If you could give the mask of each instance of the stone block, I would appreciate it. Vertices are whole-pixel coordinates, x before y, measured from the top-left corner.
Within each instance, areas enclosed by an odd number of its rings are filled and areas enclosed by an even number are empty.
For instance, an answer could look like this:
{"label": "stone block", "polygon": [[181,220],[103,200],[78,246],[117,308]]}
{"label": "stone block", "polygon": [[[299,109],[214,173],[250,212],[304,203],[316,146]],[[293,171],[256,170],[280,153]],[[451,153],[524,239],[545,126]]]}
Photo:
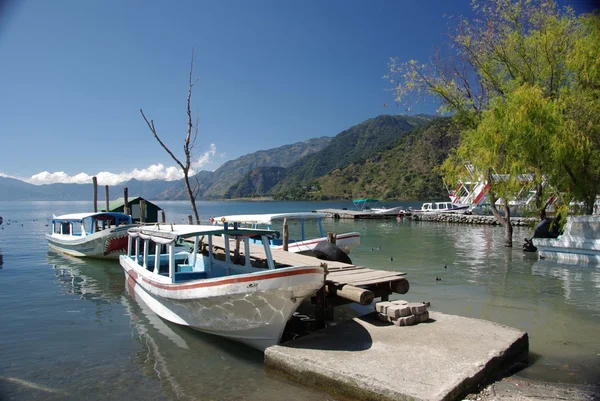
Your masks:
{"label": "stone block", "polygon": [[427,307],[425,304],[421,303],[408,303],[407,305],[410,309],[411,310],[411,314],[416,315],[421,314],[427,311]]}
{"label": "stone block", "polygon": [[414,315],[409,315],[411,316],[396,318],[398,319],[391,319],[392,323],[398,326],[411,326],[416,324],[416,319]]}
{"label": "stone block", "polygon": [[375,310],[380,313],[385,314],[386,314],[387,308],[392,305],[392,302],[386,301],[382,302],[377,302],[375,305]]}
{"label": "stone block", "polygon": [[424,313],[416,315],[414,315],[416,320],[416,323],[423,323],[429,320],[429,312],[424,312]]}
{"label": "stone block", "polygon": [[393,318],[397,318],[404,317],[411,315],[411,308],[406,305],[408,304],[403,304],[405,305],[392,305],[388,307],[386,313],[389,317]]}

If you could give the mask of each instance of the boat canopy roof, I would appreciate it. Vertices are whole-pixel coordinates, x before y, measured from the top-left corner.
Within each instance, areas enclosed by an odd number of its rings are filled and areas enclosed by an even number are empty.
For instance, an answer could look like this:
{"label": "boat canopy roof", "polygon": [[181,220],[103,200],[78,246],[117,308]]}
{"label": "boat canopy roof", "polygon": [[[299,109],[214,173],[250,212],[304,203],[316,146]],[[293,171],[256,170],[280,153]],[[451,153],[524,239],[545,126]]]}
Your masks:
{"label": "boat canopy roof", "polygon": [[379,200],[378,199],[370,198],[364,198],[362,199],[357,199],[353,200],[353,203],[357,204],[366,203],[375,202],[379,202]]}
{"label": "boat canopy roof", "polygon": [[128,229],[128,232],[131,237],[140,237],[145,240],[148,239],[160,244],[169,244],[180,239],[205,235],[216,235],[245,236],[265,235],[272,236],[278,236],[280,232],[273,230],[260,229],[240,228],[235,229],[231,227],[226,228],[209,225],[185,225],[163,224],[157,224],[152,226],[142,226]]}
{"label": "boat canopy roof", "polygon": [[248,224],[263,224],[268,225],[272,223],[272,221],[279,220],[286,218],[290,220],[296,220],[321,219],[327,216],[325,213],[309,212],[291,212],[289,213],[267,214],[234,215],[214,217],[215,223],[221,224],[224,222],[234,222]]}
{"label": "boat canopy roof", "polygon": [[53,215],[53,222],[80,222],[87,218],[92,218],[98,220],[114,219],[131,221],[131,217],[127,214],[115,212],[95,212],[89,213],[76,213],[60,215],[60,216]]}

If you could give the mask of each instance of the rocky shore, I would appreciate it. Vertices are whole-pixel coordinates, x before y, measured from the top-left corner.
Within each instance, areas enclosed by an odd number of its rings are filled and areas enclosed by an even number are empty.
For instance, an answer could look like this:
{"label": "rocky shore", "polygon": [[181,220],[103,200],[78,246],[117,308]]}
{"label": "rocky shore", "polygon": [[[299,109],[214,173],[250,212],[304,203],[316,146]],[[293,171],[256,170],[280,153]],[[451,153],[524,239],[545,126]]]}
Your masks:
{"label": "rocky shore", "polygon": [[[412,220],[423,221],[444,222],[453,223],[472,224],[495,225],[499,224],[493,216],[456,213],[424,213],[419,212],[411,214]],[[511,220],[513,226],[533,226],[539,222],[539,219],[534,217],[512,217]]]}

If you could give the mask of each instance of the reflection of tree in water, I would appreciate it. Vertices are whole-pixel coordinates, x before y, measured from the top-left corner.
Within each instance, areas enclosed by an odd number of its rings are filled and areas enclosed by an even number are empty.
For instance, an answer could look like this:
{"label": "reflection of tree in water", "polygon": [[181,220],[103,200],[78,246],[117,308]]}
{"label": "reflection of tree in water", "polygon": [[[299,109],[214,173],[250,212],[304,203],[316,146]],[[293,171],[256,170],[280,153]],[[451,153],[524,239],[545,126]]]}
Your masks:
{"label": "reflection of tree in water", "polygon": [[3,264],[3,256],[0,250],[0,269],[2,268]]}

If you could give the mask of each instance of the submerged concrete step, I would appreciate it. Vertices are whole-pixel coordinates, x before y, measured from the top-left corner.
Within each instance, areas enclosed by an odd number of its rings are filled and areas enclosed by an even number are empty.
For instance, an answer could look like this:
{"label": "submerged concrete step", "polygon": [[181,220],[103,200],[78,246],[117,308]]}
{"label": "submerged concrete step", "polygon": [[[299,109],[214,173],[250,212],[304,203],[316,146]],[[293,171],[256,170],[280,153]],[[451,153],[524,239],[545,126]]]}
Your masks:
{"label": "submerged concrete step", "polygon": [[487,321],[439,313],[430,311],[427,322],[411,326],[402,327],[379,320],[376,312],[280,345],[269,347],[265,352],[265,367],[271,371],[283,374],[307,386],[318,387],[331,393],[362,400],[454,400],[474,389],[485,380],[509,368],[526,358],[528,353],[528,337],[526,332]]}

